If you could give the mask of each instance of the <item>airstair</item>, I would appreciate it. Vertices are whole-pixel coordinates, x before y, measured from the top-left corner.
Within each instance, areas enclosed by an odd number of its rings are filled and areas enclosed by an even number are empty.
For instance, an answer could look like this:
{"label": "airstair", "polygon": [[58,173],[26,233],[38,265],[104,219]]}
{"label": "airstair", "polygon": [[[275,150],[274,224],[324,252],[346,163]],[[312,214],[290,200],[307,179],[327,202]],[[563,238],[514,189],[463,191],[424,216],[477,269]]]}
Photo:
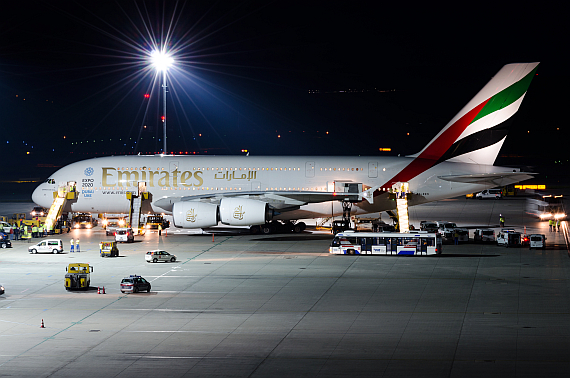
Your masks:
{"label": "airstair", "polygon": [[391,191],[391,198],[396,200],[396,204],[397,212],[390,210],[386,212],[394,222],[396,227],[398,228],[401,233],[409,233],[409,225],[408,202],[407,198],[409,191],[409,186],[407,182],[395,184]]}
{"label": "airstair", "polygon": [[140,196],[133,196],[131,200],[131,206],[129,216],[131,228],[139,230],[141,226],[140,218],[142,199]]}
{"label": "airstair", "polygon": [[57,221],[61,215],[66,204],[67,200],[74,199],[76,198],[75,183],[68,183],[67,185],[63,185],[59,187],[57,192],[54,192],[54,200],[50,208],[46,218],[45,224],[47,232],[52,232]]}

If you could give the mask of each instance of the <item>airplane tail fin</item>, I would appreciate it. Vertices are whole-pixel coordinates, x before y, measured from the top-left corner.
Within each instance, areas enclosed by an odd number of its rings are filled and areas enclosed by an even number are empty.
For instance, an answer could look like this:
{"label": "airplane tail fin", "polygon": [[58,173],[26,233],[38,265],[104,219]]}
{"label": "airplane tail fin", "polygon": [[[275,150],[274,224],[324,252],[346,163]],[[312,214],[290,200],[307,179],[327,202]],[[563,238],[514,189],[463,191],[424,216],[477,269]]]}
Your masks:
{"label": "airplane tail fin", "polygon": [[517,111],[536,72],[539,62],[533,63],[518,63],[505,65],[487,84],[419,153],[409,156],[425,161],[431,161],[433,165],[446,161],[491,165],[493,164],[506,138],[507,128],[505,124]]}

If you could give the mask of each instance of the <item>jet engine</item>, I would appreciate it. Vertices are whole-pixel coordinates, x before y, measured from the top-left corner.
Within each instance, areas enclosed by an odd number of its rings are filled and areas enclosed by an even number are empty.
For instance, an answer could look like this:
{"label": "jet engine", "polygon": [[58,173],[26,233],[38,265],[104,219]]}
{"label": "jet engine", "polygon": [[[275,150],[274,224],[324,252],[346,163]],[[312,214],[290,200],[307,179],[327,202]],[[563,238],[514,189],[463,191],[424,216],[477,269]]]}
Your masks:
{"label": "jet engine", "polygon": [[273,212],[269,207],[267,203],[255,200],[240,198],[223,198],[219,206],[220,212],[220,220],[223,224],[235,226],[244,226],[264,224],[273,217]]}
{"label": "jet engine", "polygon": [[174,225],[179,228],[199,228],[216,226],[219,220],[218,209],[217,205],[195,201],[180,201],[174,203],[172,210]]}

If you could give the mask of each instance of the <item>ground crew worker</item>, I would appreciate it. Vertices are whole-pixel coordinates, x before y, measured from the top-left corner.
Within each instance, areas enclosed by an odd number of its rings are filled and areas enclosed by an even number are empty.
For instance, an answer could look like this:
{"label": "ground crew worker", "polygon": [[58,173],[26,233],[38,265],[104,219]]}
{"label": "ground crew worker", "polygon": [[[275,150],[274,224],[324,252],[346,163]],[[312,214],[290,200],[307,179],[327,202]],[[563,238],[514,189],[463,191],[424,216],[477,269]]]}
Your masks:
{"label": "ground crew worker", "polygon": [[19,228],[14,224],[13,230],[14,229],[15,240],[20,240],[19,233]]}
{"label": "ground crew worker", "polygon": [[553,219],[550,219],[549,222],[549,232],[552,232],[553,226],[554,228],[555,223]]}
{"label": "ground crew worker", "polygon": [[38,237],[37,236],[38,229],[36,225],[33,225],[32,228],[32,237],[34,238]]}
{"label": "ground crew worker", "polygon": [[459,238],[458,230],[455,230],[454,233],[454,244],[457,245],[458,245],[458,236]]}
{"label": "ground crew worker", "polygon": [[76,248],[75,248],[77,253],[81,252],[80,251],[80,246],[79,242],[80,243],[79,239],[76,239]]}
{"label": "ground crew worker", "polygon": [[158,232],[159,236],[161,236],[162,226],[160,223],[158,226]]}
{"label": "ground crew worker", "polygon": [[38,228],[38,237],[43,237],[43,225],[40,225]]}
{"label": "ground crew worker", "polygon": [[73,237],[70,241],[70,253],[74,253],[74,240]]}
{"label": "ground crew worker", "polygon": [[501,213],[499,217],[500,217],[499,221],[500,219],[500,227],[504,227],[505,221],[504,217],[503,217]]}
{"label": "ground crew worker", "polygon": [[560,232],[560,226],[561,222],[559,218],[556,222],[557,231]]}

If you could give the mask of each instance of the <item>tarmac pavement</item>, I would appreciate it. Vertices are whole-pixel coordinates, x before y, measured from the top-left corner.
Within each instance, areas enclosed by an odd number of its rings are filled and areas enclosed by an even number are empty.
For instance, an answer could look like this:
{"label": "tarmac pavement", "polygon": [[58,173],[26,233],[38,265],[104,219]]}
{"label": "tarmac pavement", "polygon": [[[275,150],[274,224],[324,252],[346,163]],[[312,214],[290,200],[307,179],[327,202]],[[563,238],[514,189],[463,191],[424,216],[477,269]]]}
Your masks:
{"label": "tarmac pavement", "polygon": [[[28,254],[28,243],[16,240],[12,249],[0,249],[0,281],[7,289],[0,297],[0,376],[37,377],[159,377],[276,377],[329,376],[390,377],[415,376],[431,377],[534,376],[566,377],[570,367],[570,260],[563,233],[549,233],[546,225],[525,214],[523,199],[478,201],[459,198],[410,208],[412,223],[418,225],[420,220],[450,220],[468,228],[498,226],[498,213],[505,215],[508,226],[546,234],[548,249],[508,248],[485,244],[444,245],[442,256],[341,256],[328,254],[331,234],[311,231],[300,234],[259,236],[244,234],[189,235],[170,231],[167,235],[148,234],[129,244],[119,244],[120,258],[99,258],[99,241],[111,239],[98,227],[92,230],[76,230],[61,236],[66,252],[62,254]],[[88,262],[94,267],[90,290],[67,292],[64,287],[65,266],[72,262]],[[118,287],[123,276],[140,274],[152,283],[151,293],[122,294]],[[163,249],[178,256],[175,263],[145,263],[144,253],[153,249]],[[81,253],[69,253],[69,238],[80,239]],[[97,294],[97,287],[105,286],[106,294]]]}

